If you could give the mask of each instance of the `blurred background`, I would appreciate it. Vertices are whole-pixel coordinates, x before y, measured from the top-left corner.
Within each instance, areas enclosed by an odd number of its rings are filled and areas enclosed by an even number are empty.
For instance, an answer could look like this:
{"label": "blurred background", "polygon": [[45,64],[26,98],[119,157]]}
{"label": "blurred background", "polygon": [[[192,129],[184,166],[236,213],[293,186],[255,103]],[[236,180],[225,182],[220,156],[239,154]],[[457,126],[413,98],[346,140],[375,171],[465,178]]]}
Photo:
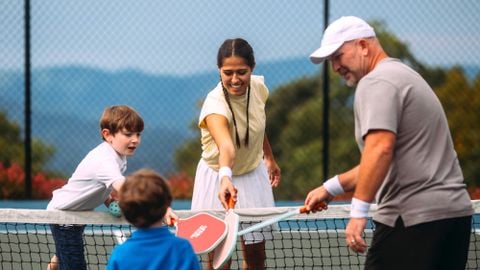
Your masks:
{"label": "blurred background", "polygon": [[[347,87],[339,77],[310,62],[308,56],[319,46],[325,24],[345,15],[360,16],[375,26],[377,35],[390,55],[401,59],[421,73],[431,85],[444,106],[467,184],[473,198],[480,183],[480,19],[480,1],[374,0],[301,1],[269,0],[220,1],[88,0],[0,1],[0,199],[50,199],[52,189],[62,186],[85,155],[101,141],[98,120],[104,108],[116,104],[129,104],[143,116],[146,123],[141,146],[128,162],[127,174],[143,167],[154,169],[169,179],[175,198],[190,199],[194,173],[201,152],[197,120],[203,98],[218,82],[216,55],[218,48],[226,38],[244,37],[254,48],[257,64],[254,74],[263,75],[271,93],[267,106],[267,132],[278,163],[282,170],[282,183],[275,191],[275,198],[285,200],[302,200],[309,190],[321,184],[325,179],[350,168],[358,162],[359,152],[354,140],[354,127],[352,106],[354,90]],[[327,73],[328,88],[323,88]]]}

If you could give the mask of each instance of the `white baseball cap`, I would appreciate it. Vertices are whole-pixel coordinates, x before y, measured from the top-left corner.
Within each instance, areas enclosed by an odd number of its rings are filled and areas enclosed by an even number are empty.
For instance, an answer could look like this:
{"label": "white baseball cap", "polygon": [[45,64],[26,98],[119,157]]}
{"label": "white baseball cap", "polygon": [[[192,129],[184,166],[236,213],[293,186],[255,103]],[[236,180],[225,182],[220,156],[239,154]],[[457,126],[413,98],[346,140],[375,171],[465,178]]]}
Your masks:
{"label": "white baseball cap", "polygon": [[343,16],[330,24],[325,31],[321,43],[321,47],[314,51],[310,56],[310,60],[315,64],[319,64],[341,47],[345,42],[360,38],[374,37],[375,35],[374,29],[367,23],[363,20],[354,16]]}

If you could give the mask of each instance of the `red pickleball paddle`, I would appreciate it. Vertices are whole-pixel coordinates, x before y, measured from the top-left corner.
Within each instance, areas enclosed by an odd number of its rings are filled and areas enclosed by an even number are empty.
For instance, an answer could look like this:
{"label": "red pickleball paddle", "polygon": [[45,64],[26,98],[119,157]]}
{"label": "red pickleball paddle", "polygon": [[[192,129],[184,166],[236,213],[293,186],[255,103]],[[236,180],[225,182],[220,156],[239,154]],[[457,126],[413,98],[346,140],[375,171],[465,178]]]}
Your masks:
{"label": "red pickleball paddle", "polygon": [[285,213],[251,226],[241,231],[238,231],[239,225],[239,216],[233,212],[234,202],[232,206],[229,201],[229,209],[225,218],[225,223],[226,221],[228,227],[228,231],[227,235],[221,243],[216,247],[214,251],[213,264],[213,269],[220,269],[230,258],[235,249],[237,241],[237,236],[241,236],[245,234],[262,228],[271,225],[289,217],[299,214],[305,213],[309,213],[305,206],[295,209]]}
{"label": "red pickleball paddle", "polygon": [[208,213],[199,213],[187,218],[178,220],[176,223],[176,236],[186,239],[191,243],[196,254],[203,254],[212,251],[225,237],[227,233],[227,226],[224,220],[218,218]]}

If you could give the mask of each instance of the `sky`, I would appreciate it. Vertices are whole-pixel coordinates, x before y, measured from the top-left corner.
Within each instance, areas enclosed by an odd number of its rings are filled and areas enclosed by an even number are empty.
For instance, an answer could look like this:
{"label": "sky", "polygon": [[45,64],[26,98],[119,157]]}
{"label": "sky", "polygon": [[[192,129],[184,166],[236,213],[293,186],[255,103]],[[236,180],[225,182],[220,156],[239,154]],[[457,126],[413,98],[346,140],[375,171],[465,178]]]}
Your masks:
{"label": "sky", "polygon": [[[245,37],[253,46],[258,62],[306,57],[319,46],[323,30],[323,1],[317,0],[204,0],[200,1],[188,0],[81,0],[31,0],[32,50],[32,65],[38,67],[76,64],[112,70],[127,69],[138,69],[149,73],[182,75],[208,71],[216,69],[216,51],[225,38]],[[382,20],[390,30],[409,46],[416,56],[428,64],[435,65],[450,65],[457,64],[480,65],[480,20],[475,18],[480,12],[480,1],[474,0],[449,1],[445,0],[432,1],[426,0],[330,0],[330,21],[344,15],[354,15],[369,20]],[[0,68],[23,68],[23,1],[5,1],[0,2]]]}

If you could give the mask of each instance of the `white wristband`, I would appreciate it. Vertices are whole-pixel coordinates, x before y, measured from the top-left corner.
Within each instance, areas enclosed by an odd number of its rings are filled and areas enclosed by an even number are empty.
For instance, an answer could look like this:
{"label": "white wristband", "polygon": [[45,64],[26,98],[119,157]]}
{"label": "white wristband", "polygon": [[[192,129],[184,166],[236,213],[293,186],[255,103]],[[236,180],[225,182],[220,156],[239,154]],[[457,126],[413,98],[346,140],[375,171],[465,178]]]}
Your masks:
{"label": "white wristband", "polygon": [[323,185],[324,187],[330,195],[335,196],[345,193],[345,192],[339,181],[338,175],[337,175],[324,182]]}
{"label": "white wristband", "polygon": [[218,172],[219,181],[221,181],[224,176],[226,176],[230,178],[231,180],[232,178],[232,171],[230,167],[224,166],[225,167],[221,167]]}
{"label": "white wristband", "polygon": [[350,217],[355,218],[364,218],[368,216],[368,212],[371,204],[355,198],[352,198],[351,206]]}

